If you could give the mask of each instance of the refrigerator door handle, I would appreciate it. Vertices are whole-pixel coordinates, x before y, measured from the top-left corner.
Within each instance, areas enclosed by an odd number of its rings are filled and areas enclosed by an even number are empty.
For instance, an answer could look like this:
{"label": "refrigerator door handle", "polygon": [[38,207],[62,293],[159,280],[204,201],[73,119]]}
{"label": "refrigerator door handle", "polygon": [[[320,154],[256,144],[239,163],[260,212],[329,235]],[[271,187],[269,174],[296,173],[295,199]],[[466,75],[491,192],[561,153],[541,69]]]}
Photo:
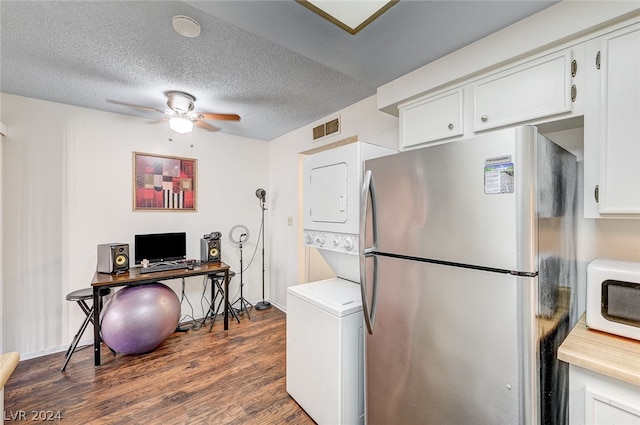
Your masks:
{"label": "refrigerator door handle", "polygon": [[[365,174],[360,200],[360,219],[359,254],[360,283],[363,313],[366,327],[369,334],[373,334],[377,301],[377,290],[378,260],[375,254],[377,242],[376,198],[372,172],[368,169]],[[371,305],[369,306],[367,298],[367,285],[366,262],[367,257],[373,257],[373,275]],[[365,240],[367,210],[369,195],[371,196],[372,247],[366,247]]]}

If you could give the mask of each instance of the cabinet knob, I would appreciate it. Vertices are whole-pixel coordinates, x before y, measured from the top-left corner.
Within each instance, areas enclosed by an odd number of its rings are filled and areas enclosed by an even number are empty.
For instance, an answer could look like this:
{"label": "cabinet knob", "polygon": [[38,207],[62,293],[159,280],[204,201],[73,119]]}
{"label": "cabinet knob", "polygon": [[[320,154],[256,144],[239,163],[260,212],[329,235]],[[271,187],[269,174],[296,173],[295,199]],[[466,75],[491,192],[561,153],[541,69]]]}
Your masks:
{"label": "cabinet knob", "polygon": [[482,115],[480,119],[481,119],[482,122],[487,122],[488,120],[488,116],[486,115]]}
{"label": "cabinet knob", "polygon": [[448,125],[448,129],[451,130],[453,130],[454,126],[452,123],[449,123]]}

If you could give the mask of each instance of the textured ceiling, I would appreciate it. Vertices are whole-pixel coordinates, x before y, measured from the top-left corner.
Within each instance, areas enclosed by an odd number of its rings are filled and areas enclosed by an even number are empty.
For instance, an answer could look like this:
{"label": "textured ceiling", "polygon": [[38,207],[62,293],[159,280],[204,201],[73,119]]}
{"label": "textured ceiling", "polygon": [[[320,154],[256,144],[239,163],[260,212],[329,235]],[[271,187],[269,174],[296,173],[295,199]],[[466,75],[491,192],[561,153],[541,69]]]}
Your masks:
{"label": "textured ceiling", "polygon": [[[243,118],[240,122],[210,122],[226,133],[269,140],[313,122],[375,93],[377,87],[551,5],[556,1],[401,1],[356,35],[351,35],[293,1],[49,1],[19,1],[1,0],[0,5],[0,91],[13,94],[151,119],[159,118],[160,114],[109,103],[108,99],[162,109],[166,107],[165,90],[184,90],[196,97],[196,110],[204,112],[237,113]],[[171,25],[172,16],[188,15],[200,23],[202,30],[199,38],[186,38],[176,34]]]}

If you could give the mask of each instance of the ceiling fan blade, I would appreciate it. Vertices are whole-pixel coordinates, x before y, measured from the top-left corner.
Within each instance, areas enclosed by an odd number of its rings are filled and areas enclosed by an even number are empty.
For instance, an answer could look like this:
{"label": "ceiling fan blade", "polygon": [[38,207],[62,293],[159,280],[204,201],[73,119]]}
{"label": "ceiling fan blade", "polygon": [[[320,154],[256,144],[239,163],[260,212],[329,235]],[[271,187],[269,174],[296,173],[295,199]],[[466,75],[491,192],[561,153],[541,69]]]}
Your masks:
{"label": "ceiling fan blade", "polygon": [[199,112],[195,114],[202,118],[200,119],[211,120],[234,121],[238,121],[240,120],[240,116],[236,114],[231,114],[209,113]]}
{"label": "ceiling fan blade", "polygon": [[193,122],[195,123],[194,124],[202,128],[211,132],[219,131],[221,129],[220,128],[213,126],[203,121],[197,120]]}
{"label": "ceiling fan blade", "polygon": [[168,122],[170,118],[168,117],[161,117],[163,118],[153,119],[147,120],[147,123],[150,124],[155,124],[164,122]]}
{"label": "ceiling fan blade", "polygon": [[145,106],[133,104],[125,102],[118,101],[110,99],[107,99],[107,102],[117,104],[134,108],[139,109],[145,110],[162,113],[162,114],[166,114],[167,112],[163,110],[152,107]]}

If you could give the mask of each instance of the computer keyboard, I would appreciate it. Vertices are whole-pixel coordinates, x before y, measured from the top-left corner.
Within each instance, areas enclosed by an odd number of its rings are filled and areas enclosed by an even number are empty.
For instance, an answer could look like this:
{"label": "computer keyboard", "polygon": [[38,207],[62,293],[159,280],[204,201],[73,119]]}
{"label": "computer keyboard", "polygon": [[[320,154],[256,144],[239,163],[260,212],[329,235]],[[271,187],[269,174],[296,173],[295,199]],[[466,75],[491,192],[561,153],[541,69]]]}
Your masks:
{"label": "computer keyboard", "polygon": [[147,267],[140,268],[140,274],[143,274],[162,271],[184,269],[188,269],[189,267],[188,263],[184,262],[170,262],[168,263],[161,263],[150,265]]}

